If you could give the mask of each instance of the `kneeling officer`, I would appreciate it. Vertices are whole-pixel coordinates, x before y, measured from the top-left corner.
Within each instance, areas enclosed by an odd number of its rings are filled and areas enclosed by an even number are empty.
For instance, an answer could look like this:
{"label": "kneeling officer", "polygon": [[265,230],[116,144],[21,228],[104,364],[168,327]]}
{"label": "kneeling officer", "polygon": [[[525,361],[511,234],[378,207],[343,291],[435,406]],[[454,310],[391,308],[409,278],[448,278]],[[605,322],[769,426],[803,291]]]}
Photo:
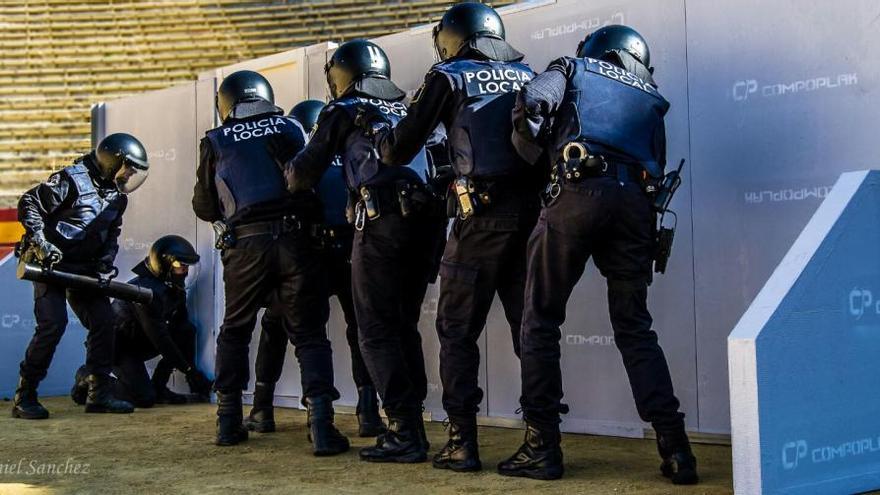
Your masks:
{"label": "kneeling officer", "polygon": [[[172,392],[166,386],[174,368],[184,373],[191,391],[200,400],[209,400],[211,383],[195,366],[196,330],[188,317],[185,284],[190,266],[199,263],[199,257],[192,245],[183,237],[167,234],[153,243],[146,258],[131,270],[136,276],[127,283],[150,289],[154,295],[151,303],[147,305],[117,299],[113,303],[116,334],[115,338],[114,371],[117,378],[115,390],[116,396],[130,402],[139,408],[148,408],[156,404],[182,404],[189,401],[188,397]],[[79,372],[71,396],[78,403],[85,400],[82,372]],[[144,362],[161,356],[151,379]]]}

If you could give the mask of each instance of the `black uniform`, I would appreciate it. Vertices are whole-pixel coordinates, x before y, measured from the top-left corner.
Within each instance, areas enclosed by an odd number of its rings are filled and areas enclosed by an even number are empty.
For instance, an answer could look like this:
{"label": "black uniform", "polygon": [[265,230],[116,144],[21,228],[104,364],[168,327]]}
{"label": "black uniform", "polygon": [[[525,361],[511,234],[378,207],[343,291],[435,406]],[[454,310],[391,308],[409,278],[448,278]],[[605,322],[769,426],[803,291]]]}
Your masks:
{"label": "black uniform", "polygon": [[473,217],[455,219],[440,266],[441,283],[437,322],[437,329],[441,345],[440,372],[443,385],[443,405],[452,421],[465,426],[474,425],[483,393],[477,384],[480,359],[478,343],[496,292],[501,300],[510,329],[514,352],[519,356],[519,331],[521,320],[525,274],[526,242],[538,216],[540,180],[515,152],[510,143],[512,127],[509,118],[517,90],[535,75],[529,67],[518,62],[523,56],[504,62],[489,59],[474,49],[466,49],[464,55],[436,64],[426,76],[424,85],[415,96],[408,115],[390,132],[380,138],[378,147],[383,161],[392,165],[406,163],[418,150],[435,127],[442,123],[446,129],[451,163],[457,176],[472,180],[480,197],[478,211]]}
{"label": "black uniform", "polygon": [[427,394],[427,382],[418,323],[432,265],[431,250],[442,227],[442,219],[431,218],[417,211],[407,216],[402,215],[398,192],[422,184],[427,161],[421,146],[411,167],[388,167],[376,158],[372,142],[355,123],[358,113],[363,112],[368,118],[379,118],[395,123],[406,111],[405,104],[355,93],[333,100],[322,112],[308,146],[288,164],[288,184],[297,189],[316,185],[336,154],[341,156],[347,186],[351,194],[358,195],[366,187],[381,215],[370,220],[361,200],[359,227],[354,236],[351,260],[352,291],[359,330],[360,348],[367,368],[389,417],[412,417],[421,414],[422,404]]}
{"label": "black uniform", "polygon": [[[127,282],[153,290],[153,299],[148,306],[139,306],[127,301],[115,300],[112,305],[115,317],[116,341],[114,360],[114,372],[117,377],[116,396],[132,402],[136,407],[151,407],[157,400],[157,390],[164,390],[174,368],[188,375],[195,371],[196,329],[190,321],[186,306],[186,291],[182,288],[168,285],[151,273],[145,263],[141,262],[131,270],[136,276]],[[151,380],[144,363],[161,355]]]}
{"label": "black uniform", "polygon": [[[73,165],[51,175],[47,181],[24,193],[18,204],[18,218],[29,236],[41,232],[46,239],[61,250],[64,259],[55,267],[62,271],[97,276],[98,270],[111,267],[119,248],[117,240],[121,230],[122,217],[127,205],[127,197],[118,191],[114,183],[100,180],[93,154],[83,156]],[[51,284],[34,282],[34,311],[36,322],[36,332],[29,345],[20,367],[21,376],[35,386],[45,377],[56,348],[65,330],[68,321],[65,301],[69,302],[71,307],[88,331],[86,369],[89,374],[108,376],[111,371],[114,341],[113,318],[109,298],[96,292],[85,290],[70,290]]]}
{"label": "black uniform", "polygon": [[286,189],[281,171],[267,148],[268,138],[280,140],[283,147],[294,152],[303,147],[306,137],[300,125],[269,103],[249,104],[250,112],[236,111],[222,126],[208,132],[201,144],[201,154],[193,200],[195,214],[204,221],[224,220],[233,230],[237,239],[234,247],[223,249],[222,256],[226,302],[224,321],[218,338],[215,388],[221,393],[238,394],[247,386],[249,379],[248,348],[258,311],[274,292],[280,304],[280,312],[299,361],[304,398],[327,396],[334,400],[340,396],[334,387],[331,349],[324,324],[329,310],[321,254],[311,234],[312,225],[321,222],[321,205],[312,192],[289,194]]}
{"label": "black uniform", "polygon": [[[683,435],[684,425],[666,361],[658,342],[647,306],[647,288],[651,281],[656,217],[643,182],[661,177],[665,163],[665,132],[663,118],[669,106],[653,84],[610,63],[591,59],[562,58],[551,63],[547,70],[523,89],[514,112],[515,144],[523,156],[535,162],[546,148],[554,163],[561,156],[564,146],[572,141],[585,144],[600,165],[584,179],[574,183],[559,172],[558,198],[550,198],[529,241],[528,277],[522,335],[522,405],[526,421],[547,431],[557,428],[563,395],[560,365],[560,326],[565,318],[566,304],[590,257],[607,280],[609,309],[616,344],[622,354],[639,414],[661,434]],[[554,120],[547,141],[541,131],[550,128],[549,118]]]}
{"label": "black uniform", "polygon": [[[358,332],[351,288],[351,254],[354,229],[345,219],[345,211],[347,192],[342,174],[342,167],[334,165],[327,170],[317,188],[324,208],[324,225],[317,229],[323,249],[325,268],[329,292],[328,297],[335,296],[341,307],[346,325],[346,337],[351,354],[352,376],[357,387],[371,386],[372,382],[362,358],[358,341]],[[286,335],[282,327],[283,322],[274,306],[276,302],[270,302],[261,321],[262,330],[255,368],[257,382],[274,383],[280,379],[286,348]]]}

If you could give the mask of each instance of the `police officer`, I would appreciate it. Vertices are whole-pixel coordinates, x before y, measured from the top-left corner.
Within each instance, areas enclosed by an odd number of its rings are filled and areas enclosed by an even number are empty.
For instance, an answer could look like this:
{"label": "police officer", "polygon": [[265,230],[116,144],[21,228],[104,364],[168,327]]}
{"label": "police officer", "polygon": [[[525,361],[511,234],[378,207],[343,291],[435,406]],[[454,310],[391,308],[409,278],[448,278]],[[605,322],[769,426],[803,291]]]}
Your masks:
{"label": "police officer", "polygon": [[304,190],[316,186],[336,155],[341,157],[345,182],[352,197],[355,232],[351,259],[352,289],[362,355],[389,419],[388,432],[378,437],[376,446],[361,449],[361,460],[376,462],[424,462],[427,458],[428,445],[421,416],[427,385],[420,335],[417,326],[430,273],[432,237],[442,230],[442,223],[428,211],[432,200],[423,182],[428,159],[420,146],[408,167],[389,167],[377,159],[372,140],[355,121],[375,121],[392,125],[405,115],[404,93],[391,81],[388,57],[380,47],[366,40],[354,40],[340,45],[324,68],[333,100],[320,113],[317,127],[307,147],[287,165],[288,183],[291,190]]}
{"label": "police officer", "polygon": [[198,217],[208,222],[221,222],[228,230],[220,236],[224,269],[225,314],[217,344],[215,389],[218,397],[217,445],[234,445],[247,439],[247,431],[243,425],[242,393],[249,381],[248,348],[258,312],[274,291],[281,306],[280,310],[300,364],[304,405],[308,407],[309,436],[315,455],[334,455],[348,450],[350,442],[334,427],[332,403],[339,395],[333,384],[331,349],[324,324],[329,310],[325,292],[321,258],[310,233],[311,226],[321,221],[321,212],[318,198],[312,192],[288,193],[281,170],[267,148],[270,137],[279,140],[292,155],[304,146],[307,136],[299,123],[282,115],[283,111],[274,105],[273,90],[266,79],[253,71],[238,71],[226,77],[219,87],[216,103],[223,125],[207,132],[201,143],[200,160],[192,206]]}
{"label": "police officer", "polygon": [[[362,357],[358,341],[358,333],[351,290],[351,267],[350,260],[354,228],[346,220],[345,212],[348,196],[340,161],[334,158],[333,163],[324,174],[316,189],[324,209],[324,224],[316,227],[316,235],[324,250],[324,263],[329,290],[328,297],[335,295],[342,309],[346,326],[346,336],[351,355],[352,375],[358,391],[357,415],[360,437],[374,437],[384,432],[385,427],[379,414],[378,399]],[[273,404],[275,386],[281,375],[286,351],[286,335],[276,308],[271,303],[262,317],[262,329],[255,367],[256,380],[252,409],[245,421],[245,426],[250,430],[265,433],[275,431]],[[308,134],[312,132],[324,103],[317,100],[305,100],[294,106],[288,115],[300,123]]]}
{"label": "police officer", "polygon": [[443,386],[443,404],[450,422],[448,443],[433,459],[433,467],[463,471],[481,470],[477,440],[476,415],[484,393],[477,384],[480,358],[478,343],[496,292],[500,298],[510,329],[514,353],[519,354],[519,331],[522,313],[527,238],[537,219],[541,181],[512,148],[510,115],[517,91],[534,76],[533,70],[519,61],[524,57],[504,40],[505,31],[500,16],[490,7],[477,3],[463,3],[450,7],[434,30],[432,39],[440,61],[426,76],[424,84],[415,96],[408,115],[392,131],[378,135],[381,160],[390,165],[406,164],[421,147],[432,130],[440,123],[444,124],[456,177],[453,193],[458,200],[457,213],[440,267],[441,282],[437,321],[437,329],[441,346],[440,373]]}
{"label": "police officer", "polygon": [[[199,400],[208,400],[211,387],[209,380],[195,367],[196,329],[189,320],[186,305],[185,281],[189,272],[189,266],[199,263],[199,257],[192,245],[185,239],[175,234],[162,237],[152,244],[147,257],[131,270],[136,276],[127,282],[153,291],[153,300],[147,306],[117,299],[112,304],[115,320],[115,338],[114,371],[116,378],[115,395],[140,408],[148,408],[156,404],[182,404],[188,402],[188,397],[170,391],[166,385],[174,368],[184,373],[191,391]],[[84,403],[86,390],[81,367],[71,394],[75,402]],[[161,357],[151,378],[144,363],[157,357]]]}
{"label": "police officer", "polygon": [[555,164],[555,179],[548,190],[547,203],[529,242],[528,275],[522,337],[522,406],[527,426],[524,443],[516,453],[498,466],[499,474],[551,480],[563,476],[559,426],[562,392],[559,339],[567,302],[590,257],[607,280],[610,317],[616,342],[627,371],[640,417],[656,428],[662,473],[677,484],[697,483],[696,462],[691,450],[663,351],[659,345],[647,304],[647,288],[651,281],[656,217],[648,192],[663,178],[666,156],[664,117],[669,107],[653,81],[648,46],[637,32],[626,26],[606,26],[589,35],[579,46],[576,58],[564,57],[556,60],[520,93],[514,113],[515,143],[522,156],[534,164],[544,152]]}
{"label": "police officer", "polygon": [[[45,265],[54,264],[58,270],[103,278],[107,278],[116,271],[113,264],[119,248],[117,240],[121,230],[122,217],[127,205],[127,195],[139,187],[147,177],[148,169],[147,154],[142,144],[130,134],[116,133],[101,140],[95,150],[77,159],[75,163],[50,176],[48,180],[23,194],[18,204],[18,218],[27,233],[23,244],[30,245],[38,260]],[[85,403],[86,412],[130,413],[133,409],[131,403],[114,399],[110,379],[114,341],[112,310],[109,299],[96,291],[82,290],[69,290],[55,284],[34,282],[34,307],[36,330],[20,366],[20,377],[15,396],[12,416],[26,419],[45,419],[50,414],[37,400],[37,385],[45,377],[55,351],[67,325],[66,300],[88,331],[86,366],[87,397]]]}

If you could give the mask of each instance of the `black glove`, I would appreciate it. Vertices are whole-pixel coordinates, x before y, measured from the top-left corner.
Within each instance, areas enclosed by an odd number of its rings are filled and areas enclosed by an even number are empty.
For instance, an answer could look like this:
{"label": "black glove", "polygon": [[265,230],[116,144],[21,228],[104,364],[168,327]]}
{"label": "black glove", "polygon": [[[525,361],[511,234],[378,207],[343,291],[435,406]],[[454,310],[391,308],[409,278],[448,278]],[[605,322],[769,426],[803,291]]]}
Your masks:
{"label": "black glove", "polygon": [[210,395],[214,383],[208,379],[201,371],[195,368],[190,368],[186,373],[186,379],[192,393],[204,396]]}
{"label": "black glove", "polygon": [[50,242],[46,240],[41,230],[33,233],[30,238],[30,241],[34,247],[37,260],[42,264],[54,264],[58,262],[62,259],[63,254],[59,248]]}
{"label": "black glove", "polygon": [[286,139],[280,134],[275,134],[266,139],[266,148],[269,154],[273,159],[281,170],[284,170],[288,161],[293,158],[292,150],[287,145]]}
{"label": "black glove", "polygon": [[105,278],[114,278],[118,273],[118,269],[114,265],[115,256],[111,254],[107,254],[98,259],[96,266],[96,271]]}
{"label": "black glove", "polygon": [[389,123],[384,119],[376,115],[370,116],[363,108],[359,109],[354,121],[355,125],[363,130],[365,135],[369,137],[373,137],[387,129],[391,129]]}

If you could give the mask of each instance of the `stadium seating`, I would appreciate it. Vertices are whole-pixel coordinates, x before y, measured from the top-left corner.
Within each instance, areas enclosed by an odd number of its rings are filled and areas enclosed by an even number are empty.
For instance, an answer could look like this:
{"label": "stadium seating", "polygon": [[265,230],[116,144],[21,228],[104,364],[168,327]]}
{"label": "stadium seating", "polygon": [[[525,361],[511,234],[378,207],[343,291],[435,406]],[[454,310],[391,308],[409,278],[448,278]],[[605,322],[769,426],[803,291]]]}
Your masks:
{"label": "stadium seating", "polygon": [[[158,1],[114,0],[0,0],[0,102],[0,208],[13,205],[21,192],[90,147],[89,111],[91,103],[169,86],[194,78],[200,71],[323,41],[338,41],[360,37],[374,37],[436,20],[451,2],[447,0],[166,0]],[[509,0],[491,3],[510,4]]]}

